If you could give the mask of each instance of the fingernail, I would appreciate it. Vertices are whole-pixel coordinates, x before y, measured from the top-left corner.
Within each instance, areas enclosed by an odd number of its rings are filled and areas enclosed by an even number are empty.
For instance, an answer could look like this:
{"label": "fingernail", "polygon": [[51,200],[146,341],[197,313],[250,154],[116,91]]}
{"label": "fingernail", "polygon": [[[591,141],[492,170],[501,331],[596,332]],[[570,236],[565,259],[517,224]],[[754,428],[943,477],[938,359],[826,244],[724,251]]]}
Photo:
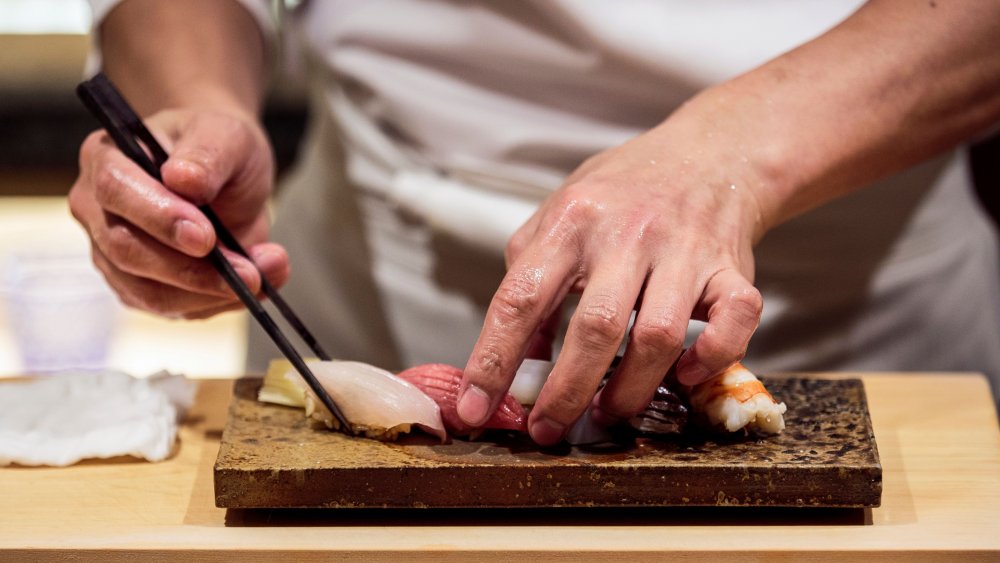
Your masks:
{"label": "fingernail", "polygon": [[189,220],[182,220],[177,222],[174,228],[174,239],[182,251],[192,254],[199,255],[207,251],[210,239],[208,231],[196,223]]}
{"label": "fingernail", "polygon": [[462,421],[473,426],[478,426],[485,422],[489,414],[490,400],[489,396],[481,389],[474,385],[469,385],[458,401],[457,406],[457,412]]}
{"label": "fingernail", "polygon": [[566,429],[565,426],[549,419],[545,418],[540,418],[531,425],[529,432],[532,438],[537,444],[545,446],[553,445],[557,443],[562,439]]}
{"label": "fingernail", "polygon": [[185,154],[173,154],[171,165],[176,169],[178,169],[184,173],[184,178],[188,183],[205,184],[208,180],[209,172],[205,165],[190,158]]}

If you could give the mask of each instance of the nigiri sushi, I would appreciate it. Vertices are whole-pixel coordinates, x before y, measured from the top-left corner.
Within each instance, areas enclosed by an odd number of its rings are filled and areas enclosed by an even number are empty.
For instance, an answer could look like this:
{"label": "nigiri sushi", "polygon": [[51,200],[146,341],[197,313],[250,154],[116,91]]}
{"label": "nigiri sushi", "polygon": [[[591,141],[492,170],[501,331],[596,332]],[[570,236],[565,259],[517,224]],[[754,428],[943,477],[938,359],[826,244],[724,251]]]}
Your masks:
{"label": "nigiri sushi", "polygon": [[786,411],[786,405],[775,401],[759,379],[741,364],[737,362],[719,374],[704,382],[687,389],[691,410],[704,418],[711,426],[733,432],[743,429],[770,434],[780,433],[785,427],[783,415]]}
{"label": "nigiri sushi", "polygon": [[[412,367],[399,373],[398,377],[411,383],[420,389],[438,404],[446,428],[451,435],[466,435],[475,430],[460,419],[457,413],[457,395],[463,373],[459,368],[444,364],[425,364]],[[526,432],[526,415],[523,406],[508,392],[494,414],[483,424],[482,429],[502,429]]]}
{"label": "nigiri sushi", "polygon": [[[361,362],[335,361],[308,361],[307,365],[338,406],[351,425],[354,433],[375,439],[387,441],[395,440],[399,434],[409,432],[414,425],[444,441],[447,435],[438,404],[417,387],[385,370]],[[329,428],[339,428],[339,423],[313,393],[299,375],[286,361],[273,362],[257,398],[262,401],[304,407],[306,416],[322,422]]]}

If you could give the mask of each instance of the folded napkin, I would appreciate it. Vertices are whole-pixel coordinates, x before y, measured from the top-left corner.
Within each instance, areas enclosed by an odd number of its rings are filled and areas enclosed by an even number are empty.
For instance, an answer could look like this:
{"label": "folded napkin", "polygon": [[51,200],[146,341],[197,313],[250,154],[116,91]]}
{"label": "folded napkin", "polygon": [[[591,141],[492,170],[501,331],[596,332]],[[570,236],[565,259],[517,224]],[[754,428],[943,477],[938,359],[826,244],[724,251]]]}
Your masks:
{"label": "folded napkin", "polygon": [[88,458],[107,458],[125,455],[157,461],[167,458],[174,447],[178,422],[193,402],[195,385],[182,376],[160,373],[145,379],[134,378],[125,373],[109,372],[64,372],[23,381],[0,382],[0,466],[12,464],[66,466]]}

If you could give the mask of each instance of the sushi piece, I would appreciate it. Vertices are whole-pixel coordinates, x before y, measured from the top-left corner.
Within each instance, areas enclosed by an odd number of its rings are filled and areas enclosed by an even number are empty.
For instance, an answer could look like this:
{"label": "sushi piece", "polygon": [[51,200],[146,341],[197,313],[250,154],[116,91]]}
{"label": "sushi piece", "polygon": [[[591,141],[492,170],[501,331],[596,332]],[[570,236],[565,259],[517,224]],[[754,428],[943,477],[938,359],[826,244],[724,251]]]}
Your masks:
{"label": "sushi piece", "polygon": [[509,393],[522,405],[533,405],[554,366],[554,362],[534,359],[525,359],[519,367],[509,389]]}
{"label": "sushi piece", "polygon": [[689,420],[689,407],[678,392],[664,380],[658,387],[652,400],[643,411],[631,418],[627,424],[644,436],[659,436],[678,435],[683,433]]}
{"label": "sushi piece", "polygon": [[692,387],[686,388],[691,410],[713,427],[732,432],[743,430],[768,434],[778,434],[785,428],[783,415],[786,411],[786,405],[775,401],[759,379],[741,364],[737,362],[715,377]]}
{"label": "sushi piece", "polygon": [[[688,425],[689,417],[689,408],[685,399],[676,390],[679,386],[673,379],[672,370],[659,384],[652,399],[643,411],[611,428],[606,428],[598,424],[592,417],[593,404],[581,415],[567,433],[566,440],[570,445],[590,445],[610,442],[623,438],[639,435],[656,439],[672,439],[682,434]],[[598,389],[602,390],[621,362],[621,357],[616,357],[608,369]]]}
{"label": "sushi piece", "polygon": [[[682,386],[677,380],[673,366],[662,380],[651,401],[644,410],[627,421],[626,426],[640,435],[660,439],[675,438],[685,432],[690,423],[699,423],[714,430],[731,433],[743,431],[764,434],[778,434],[784,429],[785,404],[776,402],[756,376],[740,364],[736,363],[709,380],[693,387]],[[590,420],[589,409],[580,418],[568,434],[567,441],[574,445],[608,441],[615,432],[602,431]],[[621,361],[617,357],[608,370],[601,384],[602,389]]]}
{"label": "sushi piece", "polygon": [[[334,400],[351,425],[354,433],[383,441],[395,440],[400,433],[408,433],[414,425],[445,442],[447,435],[438,405],[419,388],[385,370],[361,362],[335,361],[307,361],[308,365],[317,379]],[[273,362],[257,399],[262,401],[304,407],[306,416],[322,422],[329,428],[338,429],[339,423],[313,393],[293,368],[285,362]]]}
{"label": "sushi piece", "polygon": [[[420,389],[437,403],[441,411],[441,416],[449,433],[453,435],[467,435],[475,430],[460,419],[457,413],[457,396],[463,373],[459,368],[444,364],[426,364],[412,367],[399,373],[398,377],[407,381]],[[514,396],[508,392],[494,414],[484,424],[480,429],[501,429],[526,432],[526,414],[524,409]]]}

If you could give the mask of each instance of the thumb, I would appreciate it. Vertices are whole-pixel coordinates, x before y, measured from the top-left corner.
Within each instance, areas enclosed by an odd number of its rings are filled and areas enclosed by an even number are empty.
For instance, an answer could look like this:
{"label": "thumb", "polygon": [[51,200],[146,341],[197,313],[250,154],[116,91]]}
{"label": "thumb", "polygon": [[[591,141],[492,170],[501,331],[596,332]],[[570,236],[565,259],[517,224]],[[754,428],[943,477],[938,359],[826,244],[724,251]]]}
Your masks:
{"label": "thumb", "polygon": [[213,202],[226,184],[239,177],[256,157],[260,143],[257,130],[243,119],[229,114],[204,111],[193,115],[181,129],[173,145],[172,153],[161,171],[165,186],[197,205]]}

